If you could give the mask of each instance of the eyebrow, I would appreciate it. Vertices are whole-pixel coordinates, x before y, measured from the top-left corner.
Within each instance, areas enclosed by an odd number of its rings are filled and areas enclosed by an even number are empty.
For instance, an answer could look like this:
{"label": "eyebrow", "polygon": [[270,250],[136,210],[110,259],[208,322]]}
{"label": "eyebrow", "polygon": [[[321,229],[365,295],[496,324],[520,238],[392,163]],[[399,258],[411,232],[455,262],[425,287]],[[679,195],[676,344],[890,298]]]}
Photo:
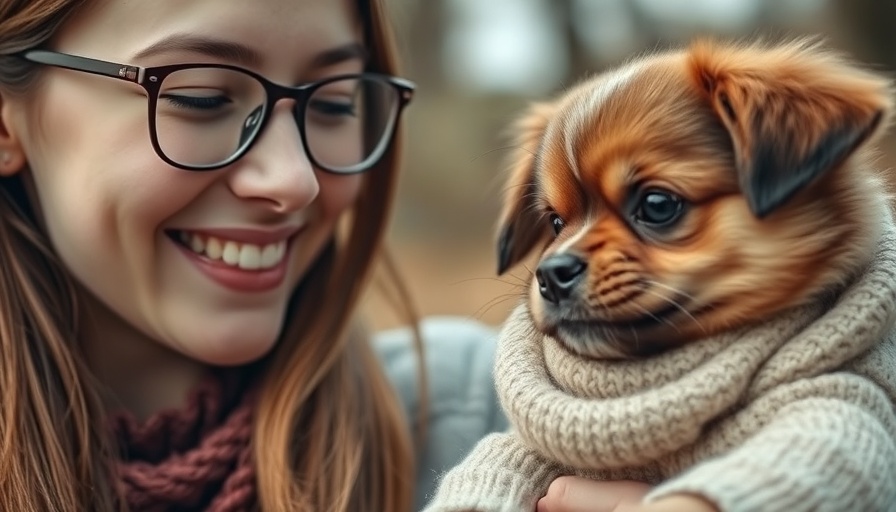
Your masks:
{"label": "eyebrow", "polygon": [[165,53],[180,51],[186,51],[205,55],[212,57],[235,61],[240,64],[249,65],[257,64],[260,60],[259,54],[247,46],[232,42],[184,34],[176,34],[167,37],[153,44],[134,55],[133,59],[137,60]]}
{"label": "eyebrow", "polygon": [[[138,52],[133,57],[134,61],[165,53],[179,51],[186,51],[235,62],[242,65],[253,66],[258,65],[261,60],[260,54],[248,46],[234,42],[186,34],[176,34],[167,37]],[[345,45],[332,48],[315,55],[310,62],[310,67],[325,67],[346,61],[356,59],[367,62],[367,52],[360,43],[354,42]]]}

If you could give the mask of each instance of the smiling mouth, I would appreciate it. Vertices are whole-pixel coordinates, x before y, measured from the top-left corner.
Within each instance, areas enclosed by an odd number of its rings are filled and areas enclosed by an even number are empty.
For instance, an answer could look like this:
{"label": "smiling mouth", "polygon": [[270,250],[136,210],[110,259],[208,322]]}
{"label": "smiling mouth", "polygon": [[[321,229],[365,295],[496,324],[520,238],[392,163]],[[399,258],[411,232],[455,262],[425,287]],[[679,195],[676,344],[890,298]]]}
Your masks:
{"label": "smiling mouth", "polygon": [[261,245],[234,241],[199,233],[180,230],[173,230],[165,232],[176,244],[213,263],[237,269],[249,271],[258,271],[271,269],[277,267],[286,256],[288,245],[292,237],[272,243]]}

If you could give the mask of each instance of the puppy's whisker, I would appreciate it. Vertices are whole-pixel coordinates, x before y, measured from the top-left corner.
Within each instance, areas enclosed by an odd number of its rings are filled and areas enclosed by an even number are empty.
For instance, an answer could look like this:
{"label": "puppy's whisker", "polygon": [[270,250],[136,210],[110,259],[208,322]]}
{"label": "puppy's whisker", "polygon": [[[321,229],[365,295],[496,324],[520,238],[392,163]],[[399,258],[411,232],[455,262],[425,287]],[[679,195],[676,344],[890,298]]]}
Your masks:
{"label": "puppy's whisker", "polygon": [[523,269],[529,274],[529,280],[530,280],[535,277],[535,272],[526,265],[523,265]]}
{"label": "puppy's whisker", "polygon": [[539,199],[541,196],[536,192],[529,192],[522,196],[527,202],[529,206],[527,206],[526,211],[532,211],[538,213],[539,217],[535,219],[538,223],[543,220],[548,213],[539,207]]}
{"label": "puppy's whisker", "polygon": [[605,333],[605,334],[611,346],[619,346],[620,344],[619,340],[616,337],[615,333],[611,331],[609,331]]}
{"label": "puppy's whisker", "polygon": [[513,288],[517,293],[525,294],[529,284],[528,282],[516,276],[507,276],[506,278],[503,276],[499,278],[486,278],[470,279],[465,281],[491,281],[503,284],[507,287]]}
{"label": "puppy's whisker", "polygon": [[510,300],[518,300],[520,295],[510,294],[503,294],[489,300],[472,314],[473,317],[481,321],[485,314],[495,307]]}
{"label": "puppy's whisker", "polygon": [[519,145],[508,145],[510,146],[505,146],[491,149],[483,152],[470,159],[468,163],[473,163],[482,158],[489,155],[497,152],[513,150],[522,150],[531,154],[533,154],[533,152],[527,148]]}
{"label": "puppy's whisker", "polygon": [[[478,277],[463,279],[449,283],[449,286],[456,286],[473,282],[484,281],[498,282],[508,286],[525,288],[528,284],[528,283],[518,276],[507,274],[506,276],[496,277]],[[507,278],[514,278],[513,281],[506,279]]]}
{"label": "puppy's whisker", "polygon": [[636,351],[640,351],[640,342],[637,330],[632,326],[630,327],[633,337],[633,343]]}
{"label": "puppy's whisker", "polygon": [[[680,330],[676,324],[666,319],[657,317],[648,310],[642,306],[633,302],[629,304],[635,307],[646,315],[653,319],[655,321],[667,325],[680,332]],[[649,290],[644,289],[648,292]]]}
{"label": "puppy's whisker", "polygon": [[712,308],[712,305],[704,301],[699,300],[691,294],[684,291],[660,282],[648,279],[646,279],[642,282],[658,288],[662,288],[671,292],[675,295],[681,296],[686,298],[690,301],[701,307]]}
{"label": "puppy's whisker", "polygon": [[[645,280],[644,282],[656,287],[668,290],[674,294],[686,298],[699,308],[700,312],[707,312],[716,309],[716,306],[712,303],[697,299],[695,296],[677,288],[652,280]],[[706,328],[698,322],[695,323],[706,333]]]}
{"label": "puppy's whisker", "polygon": [[673,299],[657,292],[653,290],[648,286],[643,289],[643,291],[657,297],[672,305],[678,309],[698,327],[706,333],[706,329],[698,319],[684,307],[679,303]]}
{"label": "puppy's whisker", "polygon": [[[502,192],[507,193],[512,191],[516,189],[528,187],[530,185],[526,183],[517,183],[513,184],[508,184],[504,186]],[[531,193],[520,197],[527,198],[537,197]]]}
{"label": "puppy's whisker", "polygon": [[531,281],[531,275],[527,278],[523,277],[513,274],[506,274],[506,278],[515,280],[513,284],[523,287],[524,289],[528,287]]}

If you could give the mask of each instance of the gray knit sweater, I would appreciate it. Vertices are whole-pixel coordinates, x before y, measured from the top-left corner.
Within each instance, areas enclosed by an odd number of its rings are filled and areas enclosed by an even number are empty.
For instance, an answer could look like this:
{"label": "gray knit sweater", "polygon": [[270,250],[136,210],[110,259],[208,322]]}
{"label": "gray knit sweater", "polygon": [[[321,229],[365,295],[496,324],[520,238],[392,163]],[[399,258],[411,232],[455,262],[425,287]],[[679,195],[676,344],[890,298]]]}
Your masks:
{"label": "gray knit sweater", "polygon": [[556,476],[572,474],[599,479],[637,479],[657,485],[646,499],[651,500],[674,493],[689,492],[703,495],[725,512],[896,511],[896,232],[888,221],[876,255],[865,274],[833,301],[795,309],[758,325],[703,340],[649,359],[623,362],[585,360],[576,356],[553,339],[535,331],[526,306],[517,307],[500,334],[495,373],[500,400],[512,423],[511,431],[485,437],[459,466],[446,473],[427,511],[534,511],[536,502]]}

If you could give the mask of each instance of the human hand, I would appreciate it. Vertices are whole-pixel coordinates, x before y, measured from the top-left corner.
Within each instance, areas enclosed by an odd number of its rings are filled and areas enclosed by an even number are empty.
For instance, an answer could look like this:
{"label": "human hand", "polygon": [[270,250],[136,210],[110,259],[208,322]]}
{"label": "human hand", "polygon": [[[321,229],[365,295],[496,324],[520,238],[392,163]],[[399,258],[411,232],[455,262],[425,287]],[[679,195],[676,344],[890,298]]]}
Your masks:
{"label": "human hand", "polygon": [[553,481],[549,487],[547,494],[537,502],[536,512],[718,512],[714,505],[696,495],[684,494],[672,495],[649,504],[642,503],[643,498],[651,488],[648,484],[634,481],[598,481],[572,476],[564,476]]}
{"label": "human hand", "polygon": [[545,496],[537,502],[536,512],[629,512],[636,511],[642,500],[652,487],[647,484],[634,481],[598,481],[572,476],[563,476],[556,479],[551,483]]}

